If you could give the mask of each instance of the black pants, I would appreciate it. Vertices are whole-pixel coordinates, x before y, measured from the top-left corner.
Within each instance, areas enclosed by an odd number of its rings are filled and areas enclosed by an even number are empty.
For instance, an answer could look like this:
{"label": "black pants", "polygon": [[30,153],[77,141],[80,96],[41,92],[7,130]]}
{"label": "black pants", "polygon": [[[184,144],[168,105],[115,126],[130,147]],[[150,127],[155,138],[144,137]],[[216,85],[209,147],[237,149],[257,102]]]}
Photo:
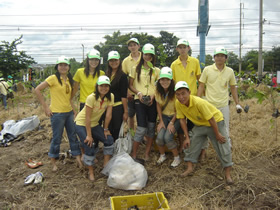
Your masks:
{"label": "black pants", "polygon": [[114,141],[118,139],[119,135],[120,128],[123,121],[123,119],[124,109],[122,104],[119,105],[114,107],[113,106],[112,114],[112,118],[109,127],[109,129],[114,139]]}

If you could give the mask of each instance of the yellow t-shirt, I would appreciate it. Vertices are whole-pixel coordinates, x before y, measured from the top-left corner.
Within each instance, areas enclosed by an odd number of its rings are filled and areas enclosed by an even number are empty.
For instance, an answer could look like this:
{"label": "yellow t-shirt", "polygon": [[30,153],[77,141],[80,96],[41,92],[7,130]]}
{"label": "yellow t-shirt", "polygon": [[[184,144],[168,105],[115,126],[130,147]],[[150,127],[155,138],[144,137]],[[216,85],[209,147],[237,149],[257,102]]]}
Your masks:
{"label": "yellow t-shirt", "polygon": [[127,75],[129,75],[130,71],[131,71],[132,67],[136,66],[140,61],[141,57],[141,53],[140,51],[140,55],[137,61],[135,61],[132,57],[130,52],[130,55],[125,58],[122,63],[122,68],[123,72]]}
{"label": "yellow t-shirt", "polygon": [[229,86],[236,85],[235,75],[234,74],[233,70],[225,65],[223,70],[221,71],[218,70],[215,64],[208,66],[204,69],[199,81],[203,83],[207,86],[206,89],[206,100],[208,101],[216,107],[219,108],[224,107],[228,105],[229,95],[229,94],[228,90]]}
{"label": "yellow t-shirt", "polygon": [[209,122],[207,121],[214,117],[215,121],[219,122],[223,120],[223,114],[215,107],[207,101],[199,97],[190,95],[190,98],[189,107],[180,103],[176,98],[176,100],[175,104],[176,108],[176,118],[179,119],[187,118],[192,121],[195,125],[200,126],[211,126]]}
{"label": "yellow t-shirt", "polygon": [[[142,66],[140,77],[140,81],[138,82],[137,74],[136,70],[136,66],[134,66],[131,71],[129,75],[130,77],[134,79],[134,81],[133,86],[144,95],[154,95],[156,90],[155,82],[158,80],[160,71],[159,68],[155,67],[153,68],[153,72],[151,78],[151,82],[150,79],[150,73],[149,75],[150,69],[146,69]],[[136,94],[135,99],[139,99],[139,98]]]}
{"label": "yellow t-shirt", "polygon": [[80,111],[75,119],[76,124],[81,126],[85,126],[86,114],[86,106],[88,106],[94,110],[92,110],[91,119],[91,127],[94,127],[98,125],[100,123],[98,123],[102,115],[106,110],[108,106],[113,106],[114,102],[114,96],[111,92],[111,101],[108,101],[108,99],[106,97],[102,103],[100,96],[96,101],[95,97],[95,93],[93,93],[89,95],[86,100],[85,107]]}
{"label": "yellow t-shirt", "polygon": [[[132,57],[130,52],[130,55],[125,58],[122,63],[122,69],[125,74],[129,76],[129,74],[132,68],[137,65],[140,61],[141,57],[141,53],[140,51],[140,55],[137,61],[135,61]],[[129,89],[128,89],[131,94],[134,95],[134,93]]]}
{"label": "yellow t-shirt", "polygon": [[70,112],[72,109],[70,102],[71,94],[72,89],[68,77],[66,83],[66,85],[62,78],[60,78],[62,83],[62,86],[59,82],[56,76],[57,75],[51,75],[45,80],[48,84],[50,87],[50,93],[51,99],[50,110],[55,113],[59,113]]}
{"label": "yellow t-shirt", "polygon": [[5,81],[1,81],[0,84],[0,94],[2,94],[6,96],[7,94],[7,90],[9,87],[8,83]]}
{"label": "yellow t-shirt", "polygon": [[[169,100],[165,108],[162,113],[163,114],[169,116],[170,116],[174,115],[176,111],[175,110],[175,94],[173,100]],[[156,91],[155,98],[156,102],[161,106],[161,108],[165,105],[167,98],[166,96],[166,99],[162,99],[161,95]]]}
{"label": "yellow t-shirt", "polygon": [[[93,76],[89,74],[88,78],[84,72],[84,68],[79,68],[81,69],[78,69],[73,78],[73,80],[79,83],[80,83],[80,101],[81,103],[85,103],[87,96],[94,92],[95,91],[95,87],[98,77],[97,73],[93,79]],[[105,75],[104,71],[100,70],[100,76]]]}
{"label": "yellow t-shirt", "polygon": [[173,73],[173,79],[175,80],[175,84],[179,81],[186,81],[189,86],[191,93],[191,95],[197,95],[197,75],[198,77],[201,73],[201,71],[198,59],[194,58],[195,57],[188,56],[186,69],[184,67],[179,57],[171,64],[171,68]]}

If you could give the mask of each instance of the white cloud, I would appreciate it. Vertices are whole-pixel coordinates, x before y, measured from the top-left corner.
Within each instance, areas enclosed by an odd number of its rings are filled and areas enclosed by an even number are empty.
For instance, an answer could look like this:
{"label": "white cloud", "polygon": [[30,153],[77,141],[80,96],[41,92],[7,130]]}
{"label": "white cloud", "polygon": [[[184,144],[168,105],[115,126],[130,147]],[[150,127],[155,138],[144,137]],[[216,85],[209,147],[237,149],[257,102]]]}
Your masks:
{"label": "white cloud", "polygon": [[[81,0],[77,2],[76,0],[61,0],[57,1],[53,0],[44,1],[32,0],[25,1],[19,0],[5,1],[0,4],[0,40],[11,41],[23,34],[23,43],[20,47],[33,57],[40,63],[54,63],[56,57],[62,54],[67,56],[74,57],[81,62],[82,54],[82,43],[86,51],[103,40],[103,37],[107,34],[111,35],[113,31],[120,29],[122,33],[134,32],[138,33],[145,32],[157,36],[161,29],[171,32],[180,38],[186,38],[190,41],[195,57],[199,52],[199,37],[196,36],[196,28],[198,21],[198,1],[189,1],[181,0],[177,1],[163,0],[156,0],[152,1],[148,0],[135,1],[125,0]],[[211,26],[209,33],[206,39],[206,54],[211,54],[217,45],[222,45],[238,54],[239,34],[239,10],[240,0],[225,1],[223,0],[209,0],[209,23]],[[259,1],[251,0],[247,0],[244,4],[244,17],[243,21],[244,25],[244,30],[242,31],[243,53],[250,49],[258,49],[258,13]],[[264,1],[264,17],[267,21],[264,25],[264,49],[269,49],[276,44],[279,37],[280,28],[279,23],[280,5],[279,1],[273,0],[271,1]],[[173,26],[178,22],[187,24],[186,26],[174,28]],[[148,24],[153,26],[149,29]]]}

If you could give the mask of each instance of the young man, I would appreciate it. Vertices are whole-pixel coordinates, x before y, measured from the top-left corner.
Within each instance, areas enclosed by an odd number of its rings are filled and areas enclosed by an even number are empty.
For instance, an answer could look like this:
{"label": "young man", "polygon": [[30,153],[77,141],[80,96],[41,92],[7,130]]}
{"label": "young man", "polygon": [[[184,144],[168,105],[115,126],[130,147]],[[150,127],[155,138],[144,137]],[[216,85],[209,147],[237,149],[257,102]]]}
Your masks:
{"label": "young man", "polygon": [[226,66],[226,62],[228,53],[224,47],[217,47],[214,52],[214,57],[215,63],[212,65],[205,67],[205,68],[199,80],[200,82],[197,96],[201,97],[205,90],[205,85],[207,86],[205,96],[206,96],[206,100],[220,110],[223,114],[224,119],[226,126],[227,132],[228,138],[229,136],[229,94],[228,87],[230,86],[232,96],[235,102],[236,106],[237,112],[241,112],[242,108],[239,104],[238,96],[236,86],[236,82],[234,73],[232,69]]}
{"label": "young man", "polygon": [[201,73],[200,65],[198,59],[195,58],[188,55],[188,53],[190,49],[189,43],[188,41],[184,39],[180,39],[177,43],[176,51],[179,53],[179,57],[171,64],[171,68],[173,72],[173,78],[175,81],[175,83],[179,81],[184,81],[188,83],[191,91],[192,96],[197,94],[197,83],[199,80]]}
{"label": "young man", "polygon": [[[139,51],[140,45],[140,44],[137,38],[131,38],[131,39],[127,41],[129,51],[131,52],[130,55],[125,58],[122,63],[122,69],[124,73],[128,76],[133,66],[135,66],[139,63],[141,56],[141,52]],[[134,131],[134,122],[135,110],[134,97],[134,93],[132,92],[128,89],[127,97],[128,99],[128,104],[129,126],[132,131]]]}
{"label": "young man", "polygon": [[[233,182],[230,175],[230,171],[233,164],[232,159],[231,151],[223,117],[222,113],[214,106],[205,100],[200,98],[196,96],[192,96],[188,84],[184,81],[178,81],[175,87],[177,101],[175,102],[176,112],[176,117],[180,119],[180,123],[185,135],[185,139],[183,143],[185,148],[189,146],[188,152],[183,160],[187,161],[187,170],[181,176],[186,176],[193,172],[193,163],[197,163],[201,150],[208,136],[211,141],[214,148],[225,170],[225,176],[227,184],[232,184]],[[193,134],[191,143],[190,141],[186,122],[186,118],[190,119],[194,124],[195,126],[192,130]]]}
{"label": "young man", "polygon": [[[201,71],[198,59],[195,58],[188,55],[188,53],[190,49],[189,43],[188,41],[184,39],[180,39],[177,43],[176,51],[179,53],[179,57],[171,64],[171,68],[173,72],[173,78],[176,85],[176,82],[180,81],[184,81],[188,83],[191,91],[192,96],[197,94],[197,84],[201,74]],[[184,138],[183,134],[181,129],[179,129],[178,134],[178,136],[180,144],[179,152],[182,152],[183,148],[183,146],[182,142]],[[189,120],[187,121],[188,125],[188,128],[191,130],[193,126],[192,122]],[[205,150],[203,150],[202,153],[202,158],[204,158],[205,154]]]}

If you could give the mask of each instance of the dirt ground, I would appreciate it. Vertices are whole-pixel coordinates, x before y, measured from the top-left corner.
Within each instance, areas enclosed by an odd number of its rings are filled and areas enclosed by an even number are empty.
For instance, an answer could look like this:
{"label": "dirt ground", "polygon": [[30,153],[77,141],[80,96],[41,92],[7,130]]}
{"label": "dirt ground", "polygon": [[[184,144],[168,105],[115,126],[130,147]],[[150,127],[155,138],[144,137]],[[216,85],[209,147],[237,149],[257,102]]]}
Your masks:
{"label": "dirt ground", "polygon": [[[107,186],[107,177],[101,174],[102,166],[102,148],[97,157],[99,161],[95,169],[96,182],[90,182],[87,178],[87,170],[77,168],[74,158],[61,156],[58,162],[59,171],[52,172],[47,154],[49,147],[52,133],[49,119],[44,114],[35,97],[32,93],[17,93],[14,106],[9,100],[9,111],[4,111],[2,105],[0,109],[0,124],[10,119],[18,120],[34,115],[38,115],[40,119],[40,125],[39,129],[24,134],[9,146],[0,148],[0,209],[110,209],[109,196],[116,196],[163,192],[171,209],[280,209],[280,145],[279,128],[276,134],[276,124],[272,115],[272,109],[268,100],[259,105],[256,99],[244,100],[241,105],[249,104],[250,108],[248,113],[237,114],[234,105],[230,105],[231,113],[230,127],[233,144],[233,158],[234,164],[232,174],[234,185],[227,186],[223,178],[223,171],[211,144],[208,150],[206,160],[197,164],[193,175],[183,178],[179,176],[186,168],[185,162],[175,169],[168,168],[173,159],[171,154],[167,154],[169,160],[160,166],[155,165],[159,153],[153,150],[151,154],[151,160],[145,164],[148,174],[148,181],[146,187],[139,191],[126,191],[114,189]],[[25,186],[24,181],[25,177],[40,170],[44,175],[44,181],[38,185],[33,184]],[[30,169],[23,163],[30,158],[43,162],[44,165],[36,169]],[[62,153],[69,150],[68,142],[64,139],[60,149]],[[140,158],[144,153],[144,145],[143,144],[139,153]]]}

